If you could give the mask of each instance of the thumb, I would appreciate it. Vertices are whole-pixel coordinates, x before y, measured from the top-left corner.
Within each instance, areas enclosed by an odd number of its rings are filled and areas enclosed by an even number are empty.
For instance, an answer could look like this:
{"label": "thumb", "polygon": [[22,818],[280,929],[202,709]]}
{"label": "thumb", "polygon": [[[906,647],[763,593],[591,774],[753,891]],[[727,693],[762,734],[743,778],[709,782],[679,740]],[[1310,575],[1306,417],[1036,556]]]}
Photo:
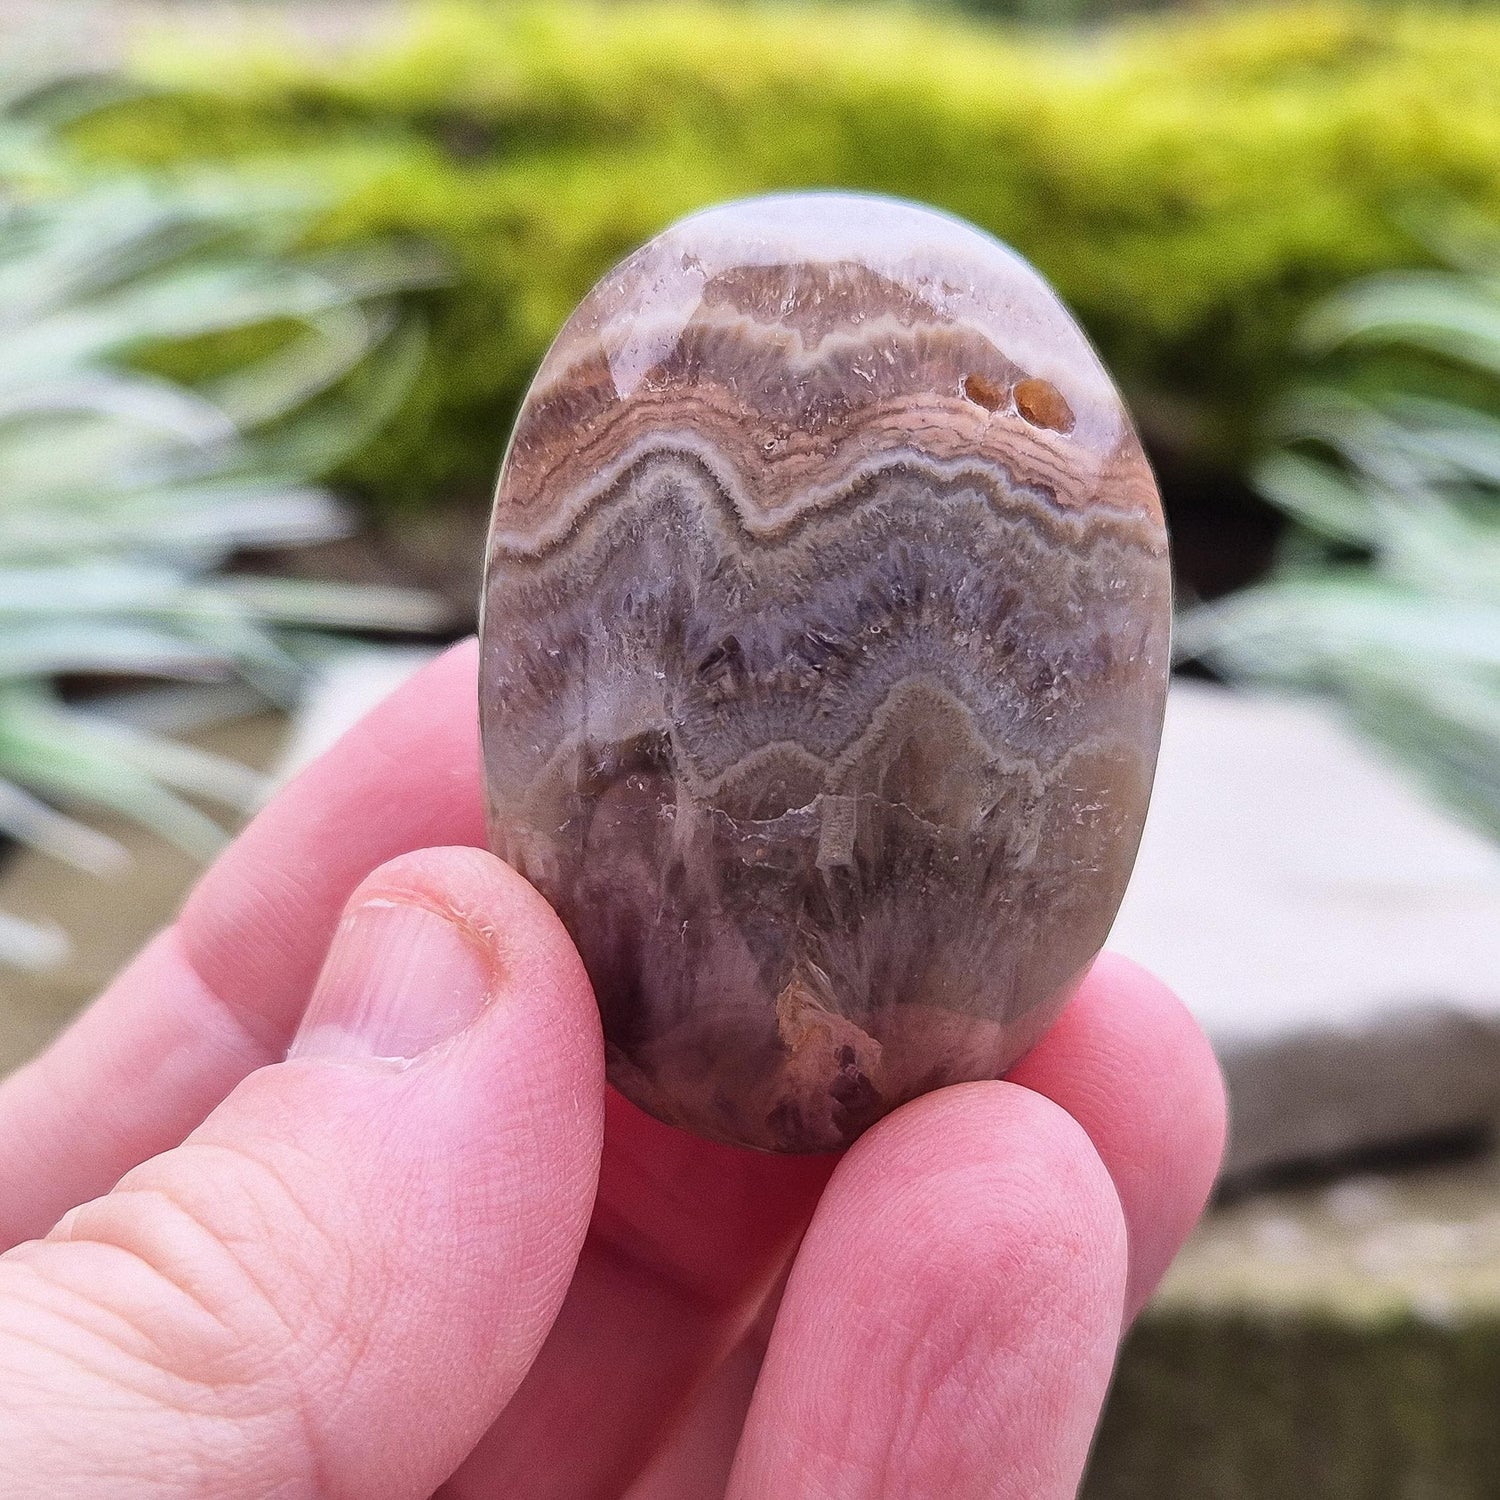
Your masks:
{"label": "thumb", "polygon": [[467,1453],[519,1384],[558,1311],[583,1239],[595,1190],[602,1126],[602,1058],[596,1013],[579,960],[554,914],[516,873],[477,849],[438,849],[405,856],[373,873],[351,898],[289,1061],[252,1073],[185,1143],[131,1171],[110,1194],[71,1211],[50,1235],[0,1256],[0,1493],[8,1497],[285,1497],[335,1494],[394,1500],[428,1496]]}

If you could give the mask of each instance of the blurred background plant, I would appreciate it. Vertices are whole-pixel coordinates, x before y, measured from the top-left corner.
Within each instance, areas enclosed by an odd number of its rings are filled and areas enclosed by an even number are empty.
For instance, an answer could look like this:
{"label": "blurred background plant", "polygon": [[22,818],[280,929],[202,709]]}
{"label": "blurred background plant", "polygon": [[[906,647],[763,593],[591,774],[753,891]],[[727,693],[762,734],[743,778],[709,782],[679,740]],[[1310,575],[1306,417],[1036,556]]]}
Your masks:
{"label": "blurred background plant", "polygon": [[[1425,230],[1435,198],[1479,219],[1500,216],[1500,18],[1491,9],[1371,7],[1344,0],[1268,8],[1173,9],[1090,30],[1010,30],[946,7],[862,7],[852,28],[847,5],[728,5],[707,0],[419,1],[329,49],[253,27],[218,40],[171,26],[135,58],[135,91],[88,113],[69,133],[84,157],[138,171],[238,170],[251,182],[292,175],[326,194],[312,236],[332,252],[394,235],[436,246],[453,278],[407,296],[432,327],[432,349],[390,422],[350,449],[334,476],[398,530],[420,511],[478,514],[516,403],[555,328],[599,273],[675,216],[718,198],[775,188],[835,184],[915,196],[970,217],[1027,252],[1076,310],[1125,388],[1163,483],[1184,595],[1211,600],[1277,567],[1274,583],[1185,620],[1182,639],[1221,673],[1336,694],[1354,716],[1491,831],[1497,830],[1493,501],[1497,383],[1477,378],[1495,356],[1493,274],[1472,245],[1457,269]],[[223,351],[198,339],[156,368],[201,382]],[[1322,352],[1317,384],[1287,397]],[[1281,447],[1260,462],[1268,421]]]}
{"label": "blurred background plant", "polygon": [[[213,573],[237,549],[347,529],[350,516],[306,479],[326,473],[389,529],[410,534],[417,513],[467,514],[466,557],[504,433],[541,351],[580,294],[614,260],[681,212],[739,192],[830,183],[917,196],[973,218],[1028,252],[1079,313],[1126,389],[1162,478],[1186,597],[1212,600],[1276,568],[1272,580],[1186,616],[1183,646],[1223,675],[1326,692],[1490,832],[1499,830],[1494,537],[1500,385],[1494,252],[1471,233],[1436,246],[1427,226],[1434,196],[1478,221],[1500,218],[1500,18],[1488,10],[1318,5],[1143,14],[1096,30],[1011,31],[960,11],[1026,11],[1018,4],[863,8],[853,29],[845,5],[746,5],[697,0],[420,1],[392,8],[337,48],[297,42],[273,21],[216,36],[170,24],[133,57],[129,84],[63,119],[33,106],[8,112],[8,177],[58,178],[64,134],[73,188],[11,195],[5,286],[33,286],[12,318],[59,319],[86,330],[70,342],[28,332],[13,358],[35,346],[95,381],[102,409],[14,410],[0,431],[61,538],[123,506],[152,537],[151,566],[176,535],[174,604],[143,592],[129,609],[99,581],[97,617],[131,625],[109,648],[119,668],[235,673],[284,694],[306,645],[288,647],[277,628],[370,618],[335,586]],[[39,572],[27,637],[41,641],[46,599],[84,599],[82,574],[60,591]],[[154,784],[153,803],[182,840],[203,823]],[[389,244],[427,244],[453,274],[422,274]],[[34,523],[4,560],[36,570],[43,563]],[[75,249],[39,275],[47,233]],[[71,669],[56,619],[45,628],[55,666]],[[41,367],[9,376],[33,392]],[[177,519],[142,523],[154,503]],[[1269,425],[1277,451],[1257,461]],[[424,359],[413,319],[431,330]]]}
{"label": "blurred background plant", "polygon": [[1177,627],[1178,648],[1233,679],[1331,695],[1353,719],[1484,831],[1500,839],[1500,230],[1472,225],[1447,239],[1450,269],[1396,272],[1357,282],[1321,305],[1303,328],[1303,344],[1322,359],[1328,377],[1293,390],[1274,410],[1270,424],[1282,442],[1252,473],[1257,489],[1294,522],[1268,580],[1186,613]]}
{"label": "blurred background plant", "polygon": [[[293,699],[329,629],[427,629],[437,621],[435,601],[416,592],[222,570],[238,552],[319,541],[348,532],[354,516],[312,480],[360,448],[399,402],[422,351],[419,325],[397,311],[394,294],[433,279],[431,258],[372,245],[308,254],[295,248],[315,203],[304,194],[205,175],[168,183],[143,172],[86,170],[57,143],[57,128],[90,91],[13,79],[0,97],[0,831],[93,873],[118,869],[125,851],[63,808],[87,805],[123,814],[196,855],[211,853],[223,835],[200,801],[244,812],[258,797],[259,779],[240,766],[145,725],[183,725],[227,706],[224,696],[154,696],[146,716],[138,699],[61,693],[58,680],[112,683],[127,677],[232,683],[283,703]],[[0,963],[42,965],[62,955],[62,934],[0,914]],[[188,388],[148,368],[189,341],[219,344],[215,374]],[[236,335],[253,356],[223,345]]]}

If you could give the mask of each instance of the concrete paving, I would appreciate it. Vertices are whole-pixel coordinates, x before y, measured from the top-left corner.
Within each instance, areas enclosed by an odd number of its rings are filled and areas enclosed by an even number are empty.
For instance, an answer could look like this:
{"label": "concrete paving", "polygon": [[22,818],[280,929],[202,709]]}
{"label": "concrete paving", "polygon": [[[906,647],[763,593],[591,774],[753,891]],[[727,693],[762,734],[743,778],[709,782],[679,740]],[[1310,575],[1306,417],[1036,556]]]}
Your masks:
{"label": "concrete paving", "polygon": [[1110,943],[1158,972],[1185,998],[1212,1037],[1228,1077],[1236,1112],[1229,1170],[1240,1174],[1289,1160],[1324,1157],[1463,1130],[1500,1115],[1500,850],[1440,808],[1322,705],[1246,696],[1185,680],[1173,686],[1153,804],[1135,873]]}

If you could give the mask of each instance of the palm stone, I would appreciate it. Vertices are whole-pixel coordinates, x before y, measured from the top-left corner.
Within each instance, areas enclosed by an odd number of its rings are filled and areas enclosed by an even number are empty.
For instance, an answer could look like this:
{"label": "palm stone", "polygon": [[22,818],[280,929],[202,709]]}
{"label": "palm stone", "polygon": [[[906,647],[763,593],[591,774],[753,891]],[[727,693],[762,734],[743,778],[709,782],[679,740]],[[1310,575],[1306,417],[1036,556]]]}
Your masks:
{"label": "palm stone", "polygon": [[612,1084],[652,1115],[718,1140],[785,1152],[836,1150],[904,1100],[952,1082],[996,1077],[1037,1041],[1065,1003],[1106,937],[1128,879],[1149,799],[1168,672],[1170,588],[1166,534],[1156,487],[1125,407],[1089,342],[1038,273],[1002,244],[941,213],[881,198],[805,193],[729,204],[683,220],[628,258],[591,290],[551,346],[519,415],[501,475],[489,543],[482,622],[481,713],[493,845],[550,899],[578,945],[598,996]]}

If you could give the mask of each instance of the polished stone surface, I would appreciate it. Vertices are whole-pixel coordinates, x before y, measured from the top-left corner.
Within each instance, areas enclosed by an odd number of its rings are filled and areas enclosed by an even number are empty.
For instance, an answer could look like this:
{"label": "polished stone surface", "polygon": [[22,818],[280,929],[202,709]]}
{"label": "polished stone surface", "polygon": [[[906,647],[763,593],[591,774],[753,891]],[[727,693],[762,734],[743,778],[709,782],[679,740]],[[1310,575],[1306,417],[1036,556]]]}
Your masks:
{"label": "polished stone surface", "polygon": [[948,217],[889,200],[808,194],[730,205],[683,220],[624,262],[585,299],[548,353],[518,421],[500,481],[486,568],[480,694],[494,845],[551,899],[582,950],[602,1012],[612,1082],[658,1117],[723,1140],[776,1150],[833,1150],[899,1103],[946,1082],[996,1076],[1041,1035],[1107,934],[1132,864],[1152,781],[1168,667],[1169,569],[1159,498],[1126,412],[1087,340],[1033,269],[995,241]]}

